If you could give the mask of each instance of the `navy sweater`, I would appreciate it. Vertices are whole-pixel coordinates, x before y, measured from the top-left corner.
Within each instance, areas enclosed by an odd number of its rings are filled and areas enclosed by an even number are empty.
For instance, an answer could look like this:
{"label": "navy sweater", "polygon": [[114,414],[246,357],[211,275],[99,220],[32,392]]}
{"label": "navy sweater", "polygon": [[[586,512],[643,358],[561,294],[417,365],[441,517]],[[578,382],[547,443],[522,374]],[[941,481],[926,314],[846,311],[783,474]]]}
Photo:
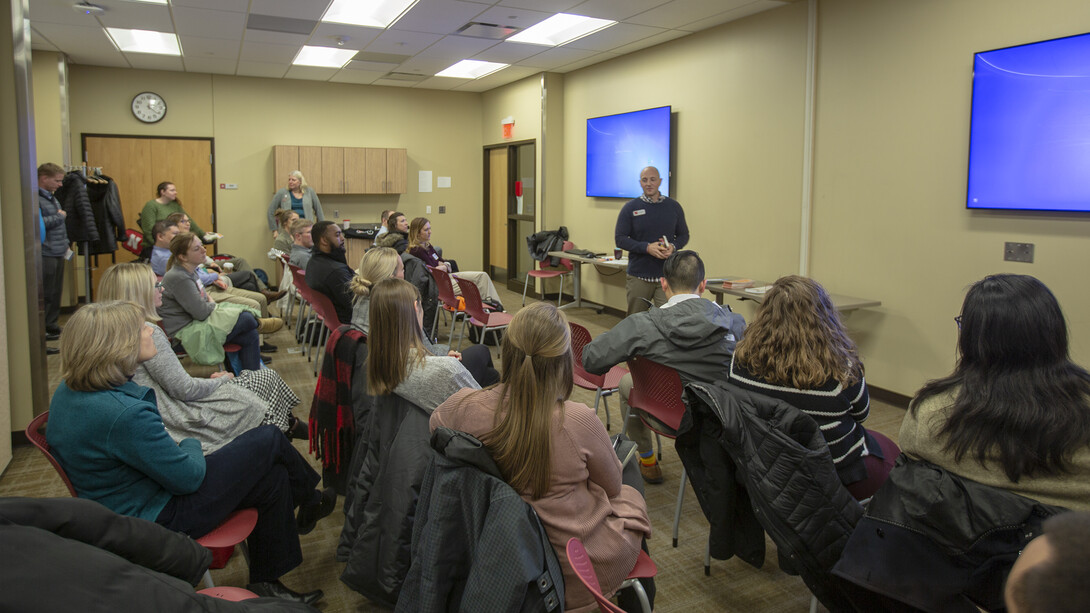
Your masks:
{"label": "navy sweater", "polygon": [[618,216],[615,231],[615,245],[629,253],[628,275],[644,279],[659,279],[662,275],[664,261],[646,253],[648,244],[658,242],[664,234],[672,245],[680,251],[689,241],[689,232],[681,205],[677,201],[665,196],[662,201],[655,203],[648,203],[638,198],[631,200],[623,206]]}

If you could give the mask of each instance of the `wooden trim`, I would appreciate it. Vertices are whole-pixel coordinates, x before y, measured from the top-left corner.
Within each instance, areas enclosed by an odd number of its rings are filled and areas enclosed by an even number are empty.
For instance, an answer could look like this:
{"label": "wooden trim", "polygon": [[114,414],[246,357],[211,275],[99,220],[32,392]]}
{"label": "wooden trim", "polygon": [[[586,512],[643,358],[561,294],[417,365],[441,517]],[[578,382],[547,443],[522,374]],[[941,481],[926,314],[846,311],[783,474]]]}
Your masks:
{"label": "wooden trim", "polygon": [[902,409],[907,410],[912,397],[871,385],[867,385],[870,397]]}

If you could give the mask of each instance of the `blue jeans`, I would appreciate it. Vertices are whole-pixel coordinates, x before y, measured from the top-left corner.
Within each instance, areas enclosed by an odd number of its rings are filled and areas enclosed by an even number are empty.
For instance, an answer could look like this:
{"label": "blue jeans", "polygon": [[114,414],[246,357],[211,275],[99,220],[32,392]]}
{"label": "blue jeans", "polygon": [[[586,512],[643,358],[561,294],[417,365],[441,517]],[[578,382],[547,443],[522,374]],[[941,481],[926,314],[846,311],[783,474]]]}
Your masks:
{"label": "blue jeans", "polygon": [[250,555],[250,583],[273,581],[300,564],[302,559],[294,510],[298,505],[320,501],[320,494],[315,489],[320,477],[275,426],[263,425],[243,433],[230,443],[205,457],[207,474],[196,492],[173,497],[156,519],[156,523],[195,538],[210,532],[235,510],[255,507],[259,514],[257,523],[248,540]]}
{"label": "blue jeans", "polygon": [[261,366],[260,345],[259,335],[257,331],[258,323],[254,315],[248,311],[243,311],[239,316],[235,326],[227,336],[226,341],[240,345],[239,359],[243,370],[259,370]]}

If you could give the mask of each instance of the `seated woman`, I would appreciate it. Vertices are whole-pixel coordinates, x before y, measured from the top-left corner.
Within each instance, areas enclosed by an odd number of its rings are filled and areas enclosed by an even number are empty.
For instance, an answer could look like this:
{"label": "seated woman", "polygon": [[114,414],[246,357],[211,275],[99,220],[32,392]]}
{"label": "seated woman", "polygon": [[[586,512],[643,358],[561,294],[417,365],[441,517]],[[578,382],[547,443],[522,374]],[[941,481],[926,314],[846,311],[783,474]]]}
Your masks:
{"label": "seated woman", "polygon": [[387,218],[385,227],[387,232],[377,236],[373,246],[394,248],[400,254],[404,252],[408,247],[408,234],[409,228],[407,219],[403,213],[399,212],[394,212]]}
{"label": "seated woman", "polygon": [[[470,281],[478,287],[482,299],[497,306],[502,308],[496,289],[490,277],[487,273],[479,271],[459,271],[456,261],[443,259],[430,243],[431,233],[430,221],[422,217],[417,217],[409,224],[408,241],[410,254],[420,259],[428,266],[441,268],[450,273],[458,273],[453,276]],[[455,294],[460,295],[461,291],[457,283],[452,283]]]}
{"label": "seated woman", "polygon": [[901,427],[899,441],[905,454],[940,466],[964,478],[1009,491],[1044,503],[1084,511],[1090,507],[1090,373],[1070,360],[1065,319],[1056,298],[1042,282],[1031,276],[1003,274],[984,278],[969,289],[958,317],[958,361],[951,375],[928,382],[914,397]]}
{"label": "seated woman", "polygon": [[354,277],[349,283],[349,288],[354,296],[353,301],[353,311],[351,323],[361,329],[366,335],[370,332],[369,317],[370,296],[372,288],[383,280],[392,277],[404,280],[404,263],[394,248],[376,247],[365,252],[360,261]]}
{"label": "seated woman", "polygon": [[285,254],[290,254],[294,243],[290,229],[292,223],[300,218],[299,214],[290,209],[277,209],[274,214],[278,227],[277,233],[273,243],[272,249]]}
{"label": "seated woman", "polygon": [[230,342],[240,345],[239,359],[243,370],[259,370],[262,364],[259,334],[275,332],[283,326],[283,320],[274,318],[258,319],[256,310],[229,302],[216,303],[209,298],[196,273],[197,267],[204,262],[205,250],[197,235],[187,232],[178,234],[171,242],[171,255],[166,273],[163,278],[162,306],[158,310],[164,330],[168,335],[181,341],[191,359],[200,364],[217,364],[223,361],[223,343]]}
{"label": "seated woman", "polygon": [[886,479],[900,451],[894,443],[882,434],[865,430],[862,424],[869,414],[869,399],[863,366],[854,343],[849,337],[830,298],[821,285],[811,279],[792,275],[778,279],[766,295],[736,348],[730,367],[730,383],[757,393],[783,400],[813,417],[821,429],[842,482],[857,500],[869,498]]}
{"label": "seated woman", "polygon": [[257,508],[258,521],[248,540],[251,592],[311,604],[322,598],[322,591],[299,594],[282,585],[277,578],[300,564],[302,556],[298,535],[311,531],[318,520],[331,512],[337,500],[332,490],[315,491],[319,476],[279,430],[269,424],[252,429],[205,457],[197,439],[184,439],[178,444],[170,438],[159,415],[154,392],[131,381],[138,365],[157,355],[152,328],[145,325],[143,309],[132,303],[114,301],[84,305],[69,319],[60,347],[63,379],[51,400],[47,441],[80,497],[95,500],[118,514],[142,518],[196,538],[211,531],[236,509]]}
{"label": "seated woman", "polygon": [[422,329],[422,313],[418,290],[411,284],[401,279],[389,278],[380,282],[374,287],[370,301],[371,332],[368,336],[367,381],[369,394],[376,395],[393,393],[430,412],[457,391],[464,388],[481,389],[472,375],[462,363],[456,351],[436,356],[428,349]]}
{"label": "seated woman", "polygon": [[[485,442],[507,482],[535,509],[562,564],[565,578],[565,610],[590,609],[595,601],[581,584],[566,558],[566,542],[573,537],[581,539],[589,553],[604,593],[611,596],[635,565],[643,539],[651,534],[644,498],[635,488],[622,484],[622,468],[604,426],[587,405],[568,401],[572,390],[572,355],[569,326],[562,313],[549,303],[537,303],[520,310],[512,319],[502,345],[502,377],[499,385],[480,391],[462,390],[438,407],[431,417],[431,428],[442,426],[469,433]],[[641,580],[653,598],[653,583]]]}
{"label": "seated woman", "polygon": [[155,309],[162,304],[161,288],[148,264],[129,262],[112,265],[102,276],[99,287],[98,302],[121,300],[135,303],[143,309],[146,325],[151,327],[157,354],[137,367],[133,381],[155,391],[160,414],[172,438],[179,442],[185,438],[195,438],[200,441],[205,454],[213,452],[248,430],[262,424],[271,424],[294,438],[307,439],[307,426],[295,418],[290,411],[301,401],[273,369],[245,370],[237,377],[227,372],[217,372],[207,379],[195,378],[188,374],[173,351],[166,335],[156,324],[160,319]]}

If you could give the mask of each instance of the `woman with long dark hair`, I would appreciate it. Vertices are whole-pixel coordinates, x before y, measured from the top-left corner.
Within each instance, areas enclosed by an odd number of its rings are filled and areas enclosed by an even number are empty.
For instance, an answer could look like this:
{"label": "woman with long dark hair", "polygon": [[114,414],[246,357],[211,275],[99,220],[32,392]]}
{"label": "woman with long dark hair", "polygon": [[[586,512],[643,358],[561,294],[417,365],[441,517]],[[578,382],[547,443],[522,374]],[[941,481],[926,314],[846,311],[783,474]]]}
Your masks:
{"label": "woman with long dark hair", "polygon": [[[550,303],[536,303],[519,311],[512,320],[502,343],[502,372],[500,384],[481,391],[462,390],[437,408],[430,419],[432,429],[442,426],[469,433],[484,442],[507,482],[535,509],[564,568],[566,610],[581,610],[595,603],[589,592],[583,588],[566,558],[566,542],[575,536],[586,545],[604,593],[610,596],[634,567],[643,539],[651,534],[645,501],[638,490],[622,483],[622,468],[604,426],[589,406],[569,401],[573,386],[570,330],[563,314]],[[653,584],[644,584],[653,598]]]}
{"label": "woman with long dark hair", "polygon": [[849,337],[829,296],[821,285],[809,278],[792,275],[779,278],[768,292],[737,346],[730,367],[729,382],[757,393],[781,399],[813,417],[820,426],[841,481],[856,499],[862,500],[870,497],[886,479],[900,451],[894,443],[880,433],[867,431],[862,424],[869,414],[869,398],[862,363],[855,344]]}
{"label": "woman with long dark hair", "polygon": [[989,276],[972,285],[967,293],[958,320],[958,361],[952,374],[927,383],[915,396],[902,424],[899,441],[906,455],[932,462],[960,476],[1000,488],[1046,503],[1076,510],[1090,510],[1090,373],[1070,360],[1065,319],[1056,298],[1042,282],[1032,276],[1004,274]]}

